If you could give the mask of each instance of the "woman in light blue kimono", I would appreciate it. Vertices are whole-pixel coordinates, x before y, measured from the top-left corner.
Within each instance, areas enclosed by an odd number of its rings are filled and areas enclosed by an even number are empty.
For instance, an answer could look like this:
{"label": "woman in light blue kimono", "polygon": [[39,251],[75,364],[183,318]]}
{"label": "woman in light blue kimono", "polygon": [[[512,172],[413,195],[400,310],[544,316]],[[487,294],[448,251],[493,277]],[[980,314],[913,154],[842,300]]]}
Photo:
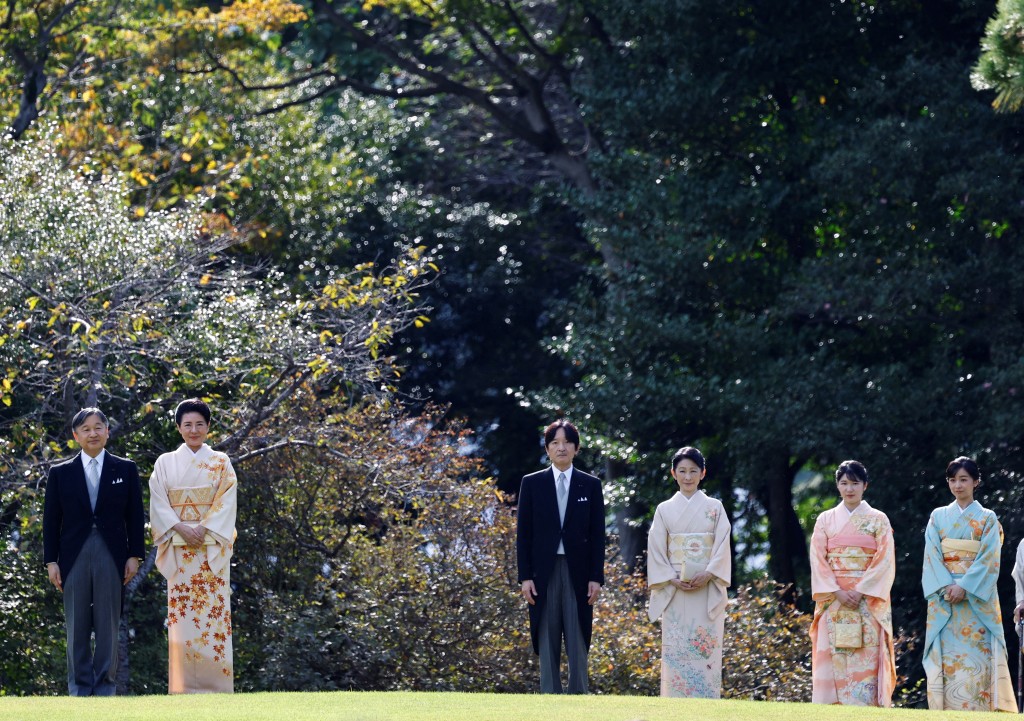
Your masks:
{"label": "woman in light blue kimono", "polygon": [[960,456],[948,465],[946,472],[949,488],[955,499],[950,505],[933,510],[926,530],[922,588],[928,603],[927,628],[923,663],[927,677],[928,708],[935,710],[1002,711],[1017,712],[1009,671],[996,584],[999,575],[1002,529],[994,513],[974,501],[974,491],[980,483],[980,470],[972,459]]}

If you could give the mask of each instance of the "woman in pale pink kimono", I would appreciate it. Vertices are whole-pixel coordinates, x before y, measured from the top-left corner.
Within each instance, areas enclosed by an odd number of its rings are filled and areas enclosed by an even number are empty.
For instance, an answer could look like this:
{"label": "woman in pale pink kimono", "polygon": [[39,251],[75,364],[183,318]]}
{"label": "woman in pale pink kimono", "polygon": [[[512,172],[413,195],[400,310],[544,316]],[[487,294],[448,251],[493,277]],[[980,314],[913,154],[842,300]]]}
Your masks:
{"label": "woman in pale pink kimono", "polygon": [[834,474],[842,502],[817,518],[811,541],[811,574],[812,596],[816,604],[810,632],[812,644],[812,699],[814,703],[889,707],[896,681],[890,593],[895,576],[895,560],[892,528],[885,514],[870,507],[862,497],[868,485],[868,473],[858,461],[844,461]]}
{"label": "woman in pale pink kimono", "polygon": [[189,399],[180,403],[175,412],[175,422],[184,442],[176,451],[163,454],[157,459],[150,481],[150,517],[153,537],[157,550],[156,566],[168,581],[169,693],[231,693],[233,689],[233,668],[229,573],[235,533],[237,483],[235,474],[228,457],[205,444],[211,417],[209,406],[199,399]]}
{"label": "woman in pale pink kimono", "polygon": [[648,538],[648,580],[651,591],[649,617],[651,621],[662,619],[661,696],[721,698],[722,664],[726,595],[731,578],[730,525],[721,502],[704,494],[698,487],[705,474],[705,460],[697,448],[686,447],[679,450],[672,459],[672,474],[680,491],[657,507]]}

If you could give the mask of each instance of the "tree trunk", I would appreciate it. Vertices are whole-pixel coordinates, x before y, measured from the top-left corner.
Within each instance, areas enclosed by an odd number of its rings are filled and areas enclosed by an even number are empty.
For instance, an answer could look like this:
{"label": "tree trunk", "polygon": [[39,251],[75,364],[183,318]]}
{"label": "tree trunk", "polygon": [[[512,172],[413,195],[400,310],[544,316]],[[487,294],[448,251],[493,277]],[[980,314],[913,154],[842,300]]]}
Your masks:
{"label": "tree trunk", "polygon": [[131,603],[138,588],[148,573],[153,570],[155,563],[156,547],[150,549],[137,574],[126,586],[124,592],[124,597],[118,632],[118,665],[116,673],[117,696],[127,695],[129,691],[130,681],[129,646],[130,638],[129,619]]}
{"label": "tree trunk", "polygon": [[793,506],[793,495],[792,491],[794,472],[789,462],[788,454],[780,453],[769,459],[765,467],[766,485],[763,491],[763,501],[768,511],[770,552],[769,557],[769,570],[774,580],[787,586],[782,599],[791,602],[797,598],[798,569],[809,569],[809,554],[804,533]]}
{"label": "tree trunk", "polygon": [[648,524],[641,520],[650,508],[647,504],[635,501],[614,510],[614,518],[619,537],[620,554],[630,573],[634,572],[643,558],[647,543]]}
{"label": "tree trunk", "polygon": [[[648,504],[634,500],[623,506],[613,508],[612,512],[615,526],[618,535],[619,551],[622,560],[630,572],[634,571],[642,555],[646,551],[647,535],[647,524],[639,520],[645,516],[648,510]],[[605,475],[604,484],[609,485],[624,473],[626,468],[624,463],[608,459],[605,464]]]}

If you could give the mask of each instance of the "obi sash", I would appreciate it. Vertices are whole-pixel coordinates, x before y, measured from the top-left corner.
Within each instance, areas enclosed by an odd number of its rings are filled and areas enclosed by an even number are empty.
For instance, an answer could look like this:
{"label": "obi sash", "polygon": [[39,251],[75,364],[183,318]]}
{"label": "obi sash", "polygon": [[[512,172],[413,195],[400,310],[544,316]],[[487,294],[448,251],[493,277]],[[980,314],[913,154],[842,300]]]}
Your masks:
{"label": "obi sash", "polygon": [[[177,488],[168,491],[168,497],[171,506],[182,522],[191,523],[198,523],[202,521],[211,508],[216,492],[215,486],[207,485],[208,486]],[[173,546],[183,546],[187,545],[180,534],[174,531],[171,541]],[[203,545],[215,545],[217,541],[208,534],[206,534]]]}
{"label": "obi sash", "polygon": [[826,560],[836,577],[847,577],[858,578],[863,576],[865,570],[870,564],[877,549],[877,541],[873,536],[865,534],[840,534],[827,539],[826,546]]}
{"label": "obi sash", "polygon": [[669,535],[668,553],[670,562],[673,566],[689,563],[701,565],[703,570],[710,561],[715,537],[714,533],[678,533]]}
{"label": "obi sash", "polygon": [[216,493],[215,487],[211,485],[196,487],[175,488],[168,491],[169,502],[181,521],[191,523],[200,523],[209,511]]}
{"label": "obi sash", "polygon": [[943,555],[943,563],[946,568],[954,577],[963,575],[972,565],[981,547],[981,542],[973,540],[944,538],[941,541],[941,548]]}
{"label": "obi sash", "polygon": [[710,561],[715,537],[713,533],[678,533],[669,535],[669,560],[674,569],[678,570],[680,579],[687,581],[706,569]]}

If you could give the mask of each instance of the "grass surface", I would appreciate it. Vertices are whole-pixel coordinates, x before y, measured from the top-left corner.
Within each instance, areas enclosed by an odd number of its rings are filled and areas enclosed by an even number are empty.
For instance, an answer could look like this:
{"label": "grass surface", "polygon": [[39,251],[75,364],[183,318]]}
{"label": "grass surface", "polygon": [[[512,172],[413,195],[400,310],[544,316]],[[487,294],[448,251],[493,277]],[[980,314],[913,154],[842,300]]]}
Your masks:
{"label": "grass surface", "polygon": [[332,693],[268,693],[225,695],[157,696],[76,699],[64,697],[0,698],[0,718],[4,721],[246,721],[280,720],[285,721],[616,721],[872,721],[980,721],[1008,716],[992,713],[937,712],[903,709],[871,709],[800,704],[742,701],[715,701],[616,696],[559,696],[393,692],[340,692]]}

